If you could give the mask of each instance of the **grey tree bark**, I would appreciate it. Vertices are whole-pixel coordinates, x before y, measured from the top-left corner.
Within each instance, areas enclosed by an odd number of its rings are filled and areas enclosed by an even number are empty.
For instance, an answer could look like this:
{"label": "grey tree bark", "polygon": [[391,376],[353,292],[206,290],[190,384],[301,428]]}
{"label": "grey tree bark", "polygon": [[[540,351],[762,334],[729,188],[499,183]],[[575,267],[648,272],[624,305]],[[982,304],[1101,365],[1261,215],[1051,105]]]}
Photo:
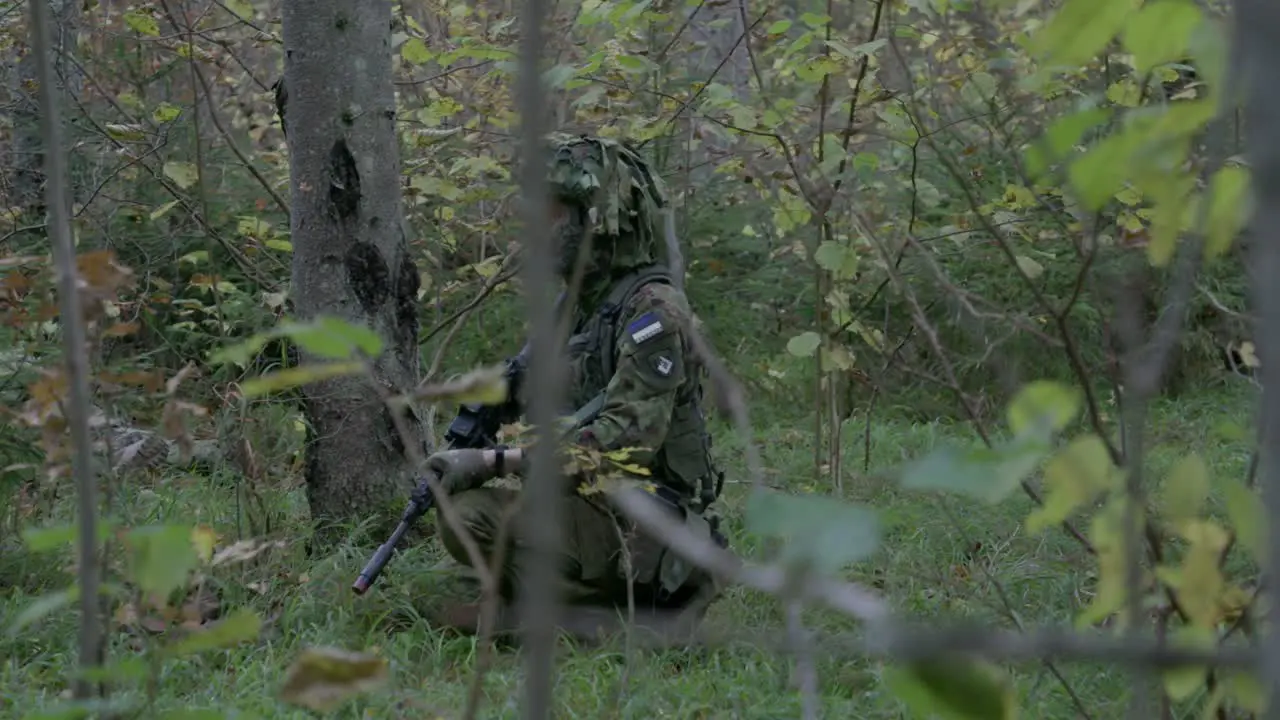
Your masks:
{"label": "grey tree bark", "polygon": [[[401,228],[400,169],[390,38],[392,7],[390,0],[285,0],[283,10],[285,128],[290,152],[293,260],[291,295],[299,320],[326,314],[371,327],[384,339],[384,351],[376,361],[376,389],[364,378],[342,378],[310,384],[302,395],[311,438],[307,448],[306,483],[311,514],[317,523],[363,520],[375,511],[393,519],[412,484],[412,466],[382,395],[409,392],[420,380],[416,302],[420,279]],[[415,443],[424,448],[429,444],[416,413],[407,418]],[[299,350],[302,364],[310,360]]]}

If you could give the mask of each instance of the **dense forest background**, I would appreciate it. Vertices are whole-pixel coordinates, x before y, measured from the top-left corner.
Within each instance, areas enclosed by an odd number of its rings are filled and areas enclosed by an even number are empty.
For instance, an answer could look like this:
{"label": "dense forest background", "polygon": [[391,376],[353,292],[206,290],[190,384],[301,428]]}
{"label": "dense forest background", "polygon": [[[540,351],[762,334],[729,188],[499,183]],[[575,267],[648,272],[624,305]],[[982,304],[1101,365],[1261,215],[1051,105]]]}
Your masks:
{"label": "dense forest background", "polygon": [[[1246,125],[1272,116],[1243,102],[1250,48],[1226,5],[1188,0],[849,0],[560,0],[554,3],[308,0],[48,1],[42,42],[27,2],[0,2],[0,151],[0,619],[0,709],[6,717],[308,717],[308,708],[346,717],[604,717],[1113,718],[1262,717],[1269,681],[1253,672],[1267,605],[1260,579],[1269,548],[1258,437],[1264,339],[1249,271],[1269,268],[1253,180],[1271,151],[1246,142]],[[516,259],[537,246],[522,209],[518,158],[531,111],[543,126],[630,141],[668,184],[687,271],[687,292],[721,364],[709,382],[717,455],[729,475],[721,505],[732,553],[703,557],[733,581],[697,647],[653,648],[638,642],[557,645],[550,706],[537,707],[518,653],[430,628],[422,611],[446,581],[440,543],[420,537],[405,546],[369,595],[353,596],[349,582],[401,515],[421,452],[436,446],[458,402],[493,394],[487,368],[519,351],[529,333],[528,280]],[[369,418],[367,435],[325,433],[335,408]],[[414,399],[401,424],[381,423],[392,394]],[[89,376],[87,403],[74,403],[78,380],[76,356]],[[540,42],[531,42],[525,15],[545,10]],[[92,439],[92,468],[77,456],[79,427]],[[71,306],[82,316],[83,346],[67,326]],[[347,399],[317,402],[320,385]]]}

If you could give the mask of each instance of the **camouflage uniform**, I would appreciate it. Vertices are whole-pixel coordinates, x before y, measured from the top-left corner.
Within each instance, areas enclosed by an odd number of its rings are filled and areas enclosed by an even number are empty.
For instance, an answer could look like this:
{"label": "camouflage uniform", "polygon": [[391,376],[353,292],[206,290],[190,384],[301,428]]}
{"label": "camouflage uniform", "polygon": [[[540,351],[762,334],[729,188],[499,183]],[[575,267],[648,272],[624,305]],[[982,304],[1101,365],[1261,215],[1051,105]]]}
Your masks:
{"label": "camouflage uniform", "polygon": [[[609,140],[554,135],[550,180],[559,200],[580,212],[583,223],[568,222],[561,243],[564,258],[575,258],[582,229],[590,229],[592,248],[581,285],[567,353],[571,371],[568,402],[578,421],[577,443],[598,449],[645,448],[631,455],[631,461],[649,469],[660,499],[694,531],[724,544],[707,507],[717,495],[722,477],[713,464],[701,406],[703,369],[692,348],[689,329],[698,323],[686,298],[665,270],[659,210],[667,201],[660,181],[633,152]],[[610,510],[601,494],[583,495],[571,491],[564,496],[561,570],[566,602],[625,605],[628,591],[622,538],[626,535],[636,601],[651,607],[683,607],[696,596],[702,608],[717,591],[711,578],[641,533],[619,514]],[[465,523],[487,557],[494,551],[504,508],[519,500],[519,492],[503,488],[479,487],[450,495]],[[516,552],[525,542],[516,522],[510,522],[501,587],[509,601],[523,582]],[[470,564],[457,536],[441,523],[443,544],[458,562]],[[573,266],[573,259],[561,262],[561,275]]]}

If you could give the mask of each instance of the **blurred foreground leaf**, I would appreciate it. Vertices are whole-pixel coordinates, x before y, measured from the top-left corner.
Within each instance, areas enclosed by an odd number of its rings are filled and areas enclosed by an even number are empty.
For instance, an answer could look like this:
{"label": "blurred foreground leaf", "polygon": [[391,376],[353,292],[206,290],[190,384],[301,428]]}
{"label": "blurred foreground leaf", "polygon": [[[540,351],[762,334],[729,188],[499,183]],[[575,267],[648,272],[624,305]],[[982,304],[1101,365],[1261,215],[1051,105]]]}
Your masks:
{"label": "blurred foreground leaf", "polygon": [[320,712],[328,711],[355,695],[379,687],[387,678],[387,664],[385,659],[369,654],[324,647],[305,649],[290,667],[280,696],[286,702]]}

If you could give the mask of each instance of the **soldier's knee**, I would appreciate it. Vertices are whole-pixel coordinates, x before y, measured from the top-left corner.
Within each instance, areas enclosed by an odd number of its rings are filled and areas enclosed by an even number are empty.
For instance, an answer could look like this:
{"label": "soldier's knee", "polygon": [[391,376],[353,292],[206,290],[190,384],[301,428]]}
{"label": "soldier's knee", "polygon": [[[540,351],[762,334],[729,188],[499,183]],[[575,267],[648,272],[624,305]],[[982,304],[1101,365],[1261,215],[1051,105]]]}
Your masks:
{"label": "soldier's knee", "polygon": [[[482,488],[450,495],[449,499],[462,526],[480,547],[481,550],[487,557],[490,543],[490,527],[493,522],[489,499]],[[450,556],[459,563],[470,564],[470,559],[460,536],[441,514],[438,514],[438,525],[442,543]]]}

